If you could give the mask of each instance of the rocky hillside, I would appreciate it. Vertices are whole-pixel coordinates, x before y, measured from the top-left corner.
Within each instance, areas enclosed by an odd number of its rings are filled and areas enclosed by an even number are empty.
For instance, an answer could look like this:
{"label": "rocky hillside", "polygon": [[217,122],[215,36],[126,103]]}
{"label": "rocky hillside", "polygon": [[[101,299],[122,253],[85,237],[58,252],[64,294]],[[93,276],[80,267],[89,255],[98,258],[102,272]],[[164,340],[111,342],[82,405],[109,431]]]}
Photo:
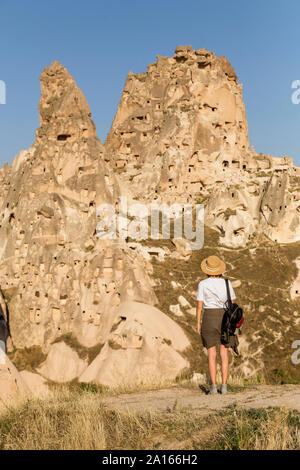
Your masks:
{"label": "rocky hillside", "polygon": [[[197,284],[201,278],[200,262],[203,257],[216,252],[228,263],[227,275],[231,278],[239,300],[245,309],[246,321],[240,341],[242,356],[232,359],[234,370],[243,375],[264,377],[268,380],[299,381],[299,368],[291,362],[292,342],[300,338],[299,311],[300,291],[300,171],[289,157],[280,158],[259,154],[249,147],[247,122],[241,86],[232,67],[226,59],[204,49],[192,50],[191,46],[177,47],[173,58],[159,57],[146,73],[128,75],[117,113],[104,146],[98,139],[88,103],[67,70],[56,61],[41,74],[40,125],[31,149],[18,153],[12,164],[1,169],[0,283],[8,302],[12,340],[10,356],[19,369],[26,368],[52,381],[63,382],[76,380],[107,385],[147,383],[164,379],[173,380],[181,374],[204,371],[206,358],[195,330],[195,298]],[[126,196],[129,201],[168,203],[204,203],[206,228],[204,249],[190,252],[182,240],[139,240],[135,243],[129,238],[104,239],[97,236],[97,207],[108,202],[120,215],[119,196]]]}
{"label": "rocky hillside", "polygon": [[166,253],[164,263],[153,257],[155,289],[159,302],[159,308],[167,313],[183,328],[190,340],[191,346],[184,352],[194,372],[203,373],[206,369],[207,359],[196,331],[196,318],[195,301],[198,281],[206,277],[200,270],[201,260],[208,255],[216,254],[227,262],[226,276],[232,281],[239,305],[243,307],[246,320],[242,328],[242,334],[238,336],[240,356],[231,355],[231,365],[233,373],[247,378],[252,377],[268,383],[300,383],[300,366],[292,363],[291,356],[296,349],[292,349],[292,343],[300,338],[300,301],[299,292],[300,275],[295,260],[299,259],[300,243],[278,244],[268,239],[265,235],[249,244],[247,248],[239,249],[230,249],[219,244],[217,232],[207,227],[205,231],[205,243],[203,249],[196,251],[181,259],[174,256],[177,250],[171,241],[163,247]]}

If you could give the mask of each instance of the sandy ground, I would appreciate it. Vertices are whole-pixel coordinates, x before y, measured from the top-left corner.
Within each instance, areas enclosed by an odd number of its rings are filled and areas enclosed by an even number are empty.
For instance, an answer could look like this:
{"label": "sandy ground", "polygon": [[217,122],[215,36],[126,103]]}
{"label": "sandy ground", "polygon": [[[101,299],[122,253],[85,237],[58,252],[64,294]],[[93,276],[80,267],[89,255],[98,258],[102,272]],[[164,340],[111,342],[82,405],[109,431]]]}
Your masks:
{"label": "sandy ground", "polygon": [[205,415],[218,411],[235,403],[240,407],[247,408],[276,407],[284,407],[300,411],[300,385],[281,385],[277,386],[267,385],[258,385],[236,393],[230,392],[226,395],[206,395],[203,390],[195,388],[176,387],[165,389],[126,394],[106,398],[102,400],[108,407],[120,409],[126,409],[130,411],[178,411],[181,409],[192,409],[196,412]]}

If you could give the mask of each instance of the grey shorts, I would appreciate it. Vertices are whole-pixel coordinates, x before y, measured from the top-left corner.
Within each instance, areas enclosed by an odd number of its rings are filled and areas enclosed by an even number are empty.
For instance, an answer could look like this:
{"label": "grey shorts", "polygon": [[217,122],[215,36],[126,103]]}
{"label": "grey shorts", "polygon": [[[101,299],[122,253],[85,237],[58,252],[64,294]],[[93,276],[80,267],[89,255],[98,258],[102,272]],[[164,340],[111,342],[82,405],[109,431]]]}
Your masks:
{"label": "grey shorts", "polygon": [[204,309],[204,311],[201,328],[201,337],[203,346],[208,349],[208,348],[222,344],[221,341],[221,329],[222,321],[225,310],[224,308],[215,308],[211,309]]}

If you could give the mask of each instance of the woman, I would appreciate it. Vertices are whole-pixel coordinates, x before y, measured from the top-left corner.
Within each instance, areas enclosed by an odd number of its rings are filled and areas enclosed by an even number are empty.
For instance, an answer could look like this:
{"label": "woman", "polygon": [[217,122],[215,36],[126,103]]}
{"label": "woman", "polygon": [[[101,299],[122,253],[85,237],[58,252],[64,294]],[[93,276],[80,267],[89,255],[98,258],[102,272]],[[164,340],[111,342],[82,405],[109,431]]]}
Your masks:
{"label": "woman", "polygon": [[[225,308],[225,303],[227,299],[226,283],[222,275],[226,269],[226,263],[216,256],[210,256],[202,261],[201,266],[201,270],[207,275],[207,279],[200,281],[198,286],[197,303],[197,331],[201,336],[203,345],[207,350],[208,356],[209,372],[211,380],[211,385],[209,394],[213,394],[217,393],[216,380],[216,357],[217,353],[216,348],[220,344],[221,367],[222,377],[221,394],[227,394],[227,380],[229,367],[228,352],[228,348],[221,343],[221,326]],[[232,300],[236,299],[236,297],[230,281],[229,282],[229,287]],[[200,329],[202,306],[204,310],[202,322]]]}

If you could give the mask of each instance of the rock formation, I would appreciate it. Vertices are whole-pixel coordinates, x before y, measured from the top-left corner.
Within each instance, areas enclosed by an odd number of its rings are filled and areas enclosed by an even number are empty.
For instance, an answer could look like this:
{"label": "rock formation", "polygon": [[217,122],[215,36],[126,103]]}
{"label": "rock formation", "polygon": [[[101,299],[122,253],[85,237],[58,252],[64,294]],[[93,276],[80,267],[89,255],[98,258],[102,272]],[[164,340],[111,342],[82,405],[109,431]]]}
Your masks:
{"label": "rock formation", "polygon": [[171,203],[206,202],[206,223],[220,231],[220,244],[235,247],[244,246],[258,232],[262,232],[274,241],[289,242],[300,240],[300,169],[295,167],[289,157],[279,158],[256,153],[253,148],[249,149],[247,120],[242,95],[242,88],[232,67],[225,57],[217,57],[206,49],[192,50],[191,46],[178,46],[172,58],[157,56],[157,62],[148,66],[148,72],[137,74],[129,73],[115,118],[105,143],[107,155],[128,194],[136,199]]}
{"label": "rock formation", "polygon": [[[189,346],[189,341],[179,326],[166,315],[162,316],[160,311],[152,306],[133,302],[126,302],[116,310],[113,330],[110,335],[109,340],[102,349],[100,353],[79,378],[84,382],[97,382],[107,385],[115,384],[126,386],[138,385],[142,383],[151,384],[158,382],[162,383],[168,380],[173,380],[179,375],[181,371],[189,367],[189,363],[179,353]],[[110,352],[111,347],[114,353]]]}
{"label": "rock formation", "polygon": [[30,396],[31,392],[24,379],[10,360],[3,352],[0,348],[0,410],[4,402],[14,399],[21,399]]}
{"label": "rock formation", "polygon": [[[128,248],[124,240],[99,239],[96,230],[98,220],[96,210],[101,203],[110,203],[118,210],[119,185],[114,174],[105,162],[105,151],[96,134],[88,103],[65,68],[56,61],[50,67],[46,67],[41,76],[40,126],[36,133],[36,140],[31,148],[18,154],[11,165],[2,169],[4,189],[2,193],[0,240],[0,284],[9,299],[10,323],[14,346],[18,348],[40,346],[45,354],[50,350],[52,355],[41,370],[51,379],[55,377],[45,371],[53,353],[52,342],[71,332],[79,343],[88,348],[107,342],[112,326],[115,308],[128,300],[154,304],[156,300],[149,275],[152,269],[151,264]],[[56,377],[60,371],[53,372]],[[78,376],[83,371],[78,369]]]}
{"label": "rock formation", "polygon": [[[227,255],[237,291],[252,316],[265,313],[260,325],[246,324],[249,334],[241,339],[241,349],[245,357],[241,371],[248,376],[264,368],[263,348],[278,356],[289,348],[299,328],[297,309],[300,296],[299,280],[300,202],[300,171],[289,157],[279,158],[257,153],[249,147],[247,122],[241,86],[232,67],[226,59],[204,49],[192,50],[192,46],[176,47],[174,58],[158,57],[145,73],[128,75],[118,110],[104,146],[98,139],[88,103],[65,68],[56,61],[41,74],[40,124],[32,148],[18,153],[11,165],[0,168],[0,284],[8,301],[13,344],[16,349],[40,347],[44,358],[33,369],[41,375],[22,373],[31,389],[47,393],[46,380],[61,382],[76,380],[107,385],[129,385],[174,379],[194,363],[198,368],[199,336],[195,337],[195,283],[199,277],[200,258],[211,248]],[[119,196],[126,196],[129,201],[168,203],[205,203],[205,224],[211,231],[203,251],[191,253],[185,240],[132,241],[129,237],[108,238],[97,234],[97,208],[102,204],[111,204],[118,215],[123,216]],[[257,269],[270,278],[255,282]],[[243,255],[249,270],[244,272],[238,262]],[[291,250],[281,247],[281,243],[290,243]],[[260,292],[260,284],[268,287],[266,291]],[[283,317],[281,308],[289,302]],[[265,248],[266,268],[261,250]],[[239,247],[244,247],[237,261]],[[257,301],[262,302],[256,312]]]}
{"label": "rock formation", "polygon": [[49,397],[53,394],[52,393],[49,388],[47,382],[47,380],[40,375],[39,374],[30,372],[26,370],[20,371],[20,375],[30,391],[32,395],[38,398],[45,398]]}
{"label": "rock formation", "polygon": [[45,362],[37,369],[37,372],[47,379],[57,383],[69,382],[80,376],[83,371],[87,368],[88,364],[85,360],[80,359],[77,353],[72,348],[68,346],[62,341],[51,345],[50,349]]}

